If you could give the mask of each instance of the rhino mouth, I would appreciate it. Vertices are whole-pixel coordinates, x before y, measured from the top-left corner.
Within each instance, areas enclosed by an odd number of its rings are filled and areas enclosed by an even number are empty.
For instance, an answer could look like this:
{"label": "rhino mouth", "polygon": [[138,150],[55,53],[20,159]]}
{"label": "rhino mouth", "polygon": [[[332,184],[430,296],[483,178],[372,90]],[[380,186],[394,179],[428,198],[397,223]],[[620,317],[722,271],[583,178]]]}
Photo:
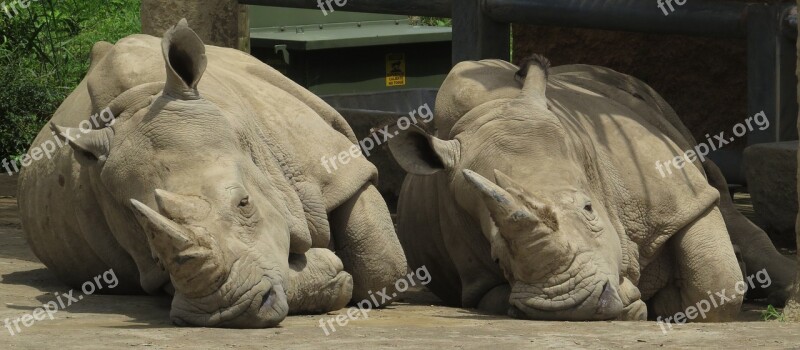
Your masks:
{"label": "rhino mouth", "polygon": [[615,282],[618,278],[599,270],[597,265],[587,261],[582,264],[574,278],[567,271],[557,274],[564,280],[559,283],[528,283],[521,281],[514,283],[510,297],[511,310],[509,312],[512,317],[529,319],[548,320],[600,320],[616,318],[621,312],[624,306],[619,292],[619,288]]}
{"label": "rhino mouth", "polygon": [[566,302],[565,298],[570,298],[566,295],[556,299],[545,299],[539,296],[511,299],[511,305],[510,316],[517,318],[544,320],[579,321],[594,320],[606,320],[615,318],[623,311],[623,303],[617,292],[610,281],[595,284],[588,292],[579,292],[577,300]]}
{"label": "rhino mouth", "polygon": [[[262,276],[261,280],[251,288],[227,306],[214,310],[205,310],[210,305],[218,305],[229,299],[223,294],[218,292],[203,298],[189,299],[177,294],[173,302],[171,316],[174,323],[179,326],[189,326],[231,328],[267,328],[276,326],[288,315],[288,304],[287,297],[282,284],[274,282],[267,276]],[[240,290],[235,286],[227,289],[234,291]]]}

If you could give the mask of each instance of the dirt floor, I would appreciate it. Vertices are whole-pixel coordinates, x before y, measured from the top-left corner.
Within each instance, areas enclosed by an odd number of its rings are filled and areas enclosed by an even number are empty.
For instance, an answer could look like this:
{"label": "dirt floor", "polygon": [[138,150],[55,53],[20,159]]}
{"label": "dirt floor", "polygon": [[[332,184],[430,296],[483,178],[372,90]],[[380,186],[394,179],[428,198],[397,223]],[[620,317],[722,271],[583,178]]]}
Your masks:
{"label": "dirt floor", "polygon": [[1,323],[7,318],[11,320],[19,318],[68,291],[33,255],[26,245],[19,224],[13,183],[7,176],[0,176],[0,328],[0,349],[93,349],[126,348],[164,349],[287,348],[311,349],[338,348],[459,348],[496,349],[661,347],[744,348],[800,348],[800,325],[772,321],[766,322],[759,320],[763,305],[747,305],[738,322],[719,324],[689,324],[677,326],[665,334],[655,322],[545,322],[518,320],[481,314],[472,310],[440,306],[432,294],[422,291],[407,293],[401,301],[384,310],[371,311],[366,319],[359,318],[327,336],[319,326],[319,319],[333,317],[343,311],[320,316],[290,316],[278,328],[258,330],[176,328],[168,321],[169,301],[163,298],[140,296],[88,296],[54,315],[54,319],[45,318],[13,336]]}

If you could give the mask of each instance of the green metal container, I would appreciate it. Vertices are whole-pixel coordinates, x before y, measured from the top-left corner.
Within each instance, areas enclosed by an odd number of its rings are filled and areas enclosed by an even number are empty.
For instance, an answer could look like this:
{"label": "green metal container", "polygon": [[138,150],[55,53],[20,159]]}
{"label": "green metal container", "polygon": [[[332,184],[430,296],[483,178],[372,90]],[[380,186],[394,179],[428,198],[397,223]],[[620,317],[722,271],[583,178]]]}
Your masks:
{"label": "green metal container", "polygon": [[251,34],[251,53],[311,91],[319,95],[363,93],[423,88],[439,88],[451,67],[451,27],[412,26],[407,16],[353,13],[340,11],[333,2],[333,11],[311,10],[256,6],[249,6]]}

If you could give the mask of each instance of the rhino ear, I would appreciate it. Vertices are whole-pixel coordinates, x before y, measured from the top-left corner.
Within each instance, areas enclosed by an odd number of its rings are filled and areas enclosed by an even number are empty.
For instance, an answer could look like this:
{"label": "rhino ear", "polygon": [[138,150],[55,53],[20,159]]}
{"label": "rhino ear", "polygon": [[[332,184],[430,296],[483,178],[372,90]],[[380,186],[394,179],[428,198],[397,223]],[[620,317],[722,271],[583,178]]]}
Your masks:
{"label": "rhino ear", "polygon": [[207,58],[205,52],[205,46],[199,37],[188,25],[186,19],[182,19],[178,24],[166,32],[162,40],[162,51],[166,66],[166,84],[164,88],[164,94],[180,99],[188,100],[200,98],[197,86],[207,67]]}
{"label": "rhino ear", "polygon": [[110,145],[113,138],[113,131],[109,128],[85,131],[80,129],[72,128],[66,128],[58,126],[51,121],[50,127],[54,134],[64,142],[69,144],[75,152],[83,155],[91,160],[100,161],[105,161],[110,151]]}
{"label": "rhino ear", "polygon": [[416,126],[413,126],[405,131],[401,131],[398,135],[390,140],[388,144],[391,153],[403,169],[412,174],[419,175],[430,175],[446,169],[452,169],[457,163],[460,156],[460,142],[456,140],[445,141],[432,136],[428,134]]}
{"label": "rhino ear", "polygon": [[538,105],[543,108],[547,108],[546,90],[549,76],[550,61],[542,55],[535,54],[523,60],[520,65],[520,69],[516,74],[517,78],[523,80],[522,95],[529,99]]}

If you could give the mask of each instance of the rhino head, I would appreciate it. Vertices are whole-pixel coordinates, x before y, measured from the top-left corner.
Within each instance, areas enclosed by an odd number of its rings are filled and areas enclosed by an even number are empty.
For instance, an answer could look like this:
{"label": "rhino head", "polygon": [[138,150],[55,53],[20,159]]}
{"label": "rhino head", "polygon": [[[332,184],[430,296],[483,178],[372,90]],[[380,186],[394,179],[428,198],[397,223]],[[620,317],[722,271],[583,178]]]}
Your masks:
{"label": "rhino head", "polygon": [[311,247],[311,238],[307,228],[297,224],[286,211],[285,194],[279,190],[277,177],[269,178],[251,150],[255,142],[238,130],[247,129],[237,123],[244,123],[201,96],[197,88],[207,65],[205,46],[184,20],[164,35],[162,47],[166,68],[166,83],[144,84],[128,90],[114,99],[109,106],[117,118],[103,129],[80,131],[51,124],[51,128],[70,143],[77,161],[90,170],[92,179],[105,194],[98,199],[111,226],[128,226],[131,234],[140,236],[149,261],[165,270],[170,279],[156,282],[138,262],[143,289],[152,293],[164,290],[174,294],[170,318],[179,325],[245,328],[273,327],[283,320],[289,311],[286,288],[290,253],[302,254]]}
{"label": "rhino head", "polygon": [[416,129],[410,129],[393,139],[389,145],[391,152],[404,169],[415,175],[436,175],[444,178],[453,202],[482,233],[491,248],[491,258],[498,264],[511,289],[509,299],[510,315],[525,318],[555,320],[583,320],[610,319],[619,316],[625,306],[620,295],[622,260],[620,238],[610,218],[591,154],[574,136],[548,107],[546,96],[547,74],[546,60],[542,58],[530,66],[530,72],[520,71],[525,84],[516,97],[489,102],[474,109],[462,117],[450,133],[450,140],[439,139]]}

